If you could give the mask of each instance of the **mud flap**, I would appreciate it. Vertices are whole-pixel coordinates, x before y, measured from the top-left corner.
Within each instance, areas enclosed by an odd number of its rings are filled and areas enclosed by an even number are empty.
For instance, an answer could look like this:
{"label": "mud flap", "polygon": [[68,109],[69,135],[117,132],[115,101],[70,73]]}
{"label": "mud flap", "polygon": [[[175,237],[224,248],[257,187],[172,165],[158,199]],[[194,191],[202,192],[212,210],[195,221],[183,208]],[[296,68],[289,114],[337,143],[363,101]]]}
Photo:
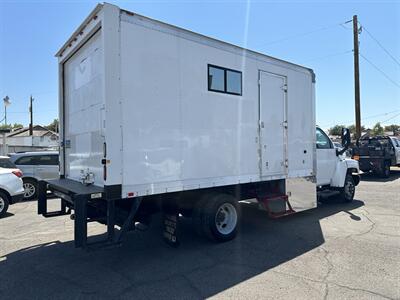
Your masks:
{"label": "mud flap", "polygon": [[179,215],[178,213],[164,213],[163,216],[163,224],[164,228],[163,231],[163,235],[164,241],[168,244],[173,247],[178,247],[180,243],[178,239],[177,232],[178,227]]}

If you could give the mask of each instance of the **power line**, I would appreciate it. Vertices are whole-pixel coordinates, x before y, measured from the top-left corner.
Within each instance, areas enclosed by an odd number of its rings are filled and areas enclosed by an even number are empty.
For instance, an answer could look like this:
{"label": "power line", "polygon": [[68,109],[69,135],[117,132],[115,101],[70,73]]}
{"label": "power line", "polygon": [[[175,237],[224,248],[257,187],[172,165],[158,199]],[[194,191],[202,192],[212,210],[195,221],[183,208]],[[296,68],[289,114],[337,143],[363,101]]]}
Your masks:
{"label": "power line", "polygon": [[400,109],[396,110],[389,112],[375,115],[363,118],[361,119],[363,120],[375,118],[379,116],[387,115],[400,111]]}
{"label": "power line", "polygon": [[344,51],[333,53],[328,55],[315,58],[309,59],[303,62],[304,63],[317,60],[320,60],[333,57],[337,56],[342,55],[353,52],[353,50],[346,50],[348,51]]}
{"label": "power line", "polygon": [[254,45],[255,47],[266,46],[278,43],[285,42],[285,41],[301,37],[313,34],[314,33],[323,31],[328,30],[334,27],[338,26],[342,26],[347,23],[345,22],[340,22],[342,23],[337,23],[309,31],[293,35],[276,40],[268,42],[264,42],[259,44]]}
{"label": "power line", "polygon": [[400,66],[400,62],[383,46],[364,26],[360,23],[360,26],[361,24],[363,30],[375,41],[388,56],[392,58],[392,59],[396,64]]}
{"label": "power line", "polygon": [[362,58],[366,61],[378,71],[387,79],[391,82],[396,86],[399,88],[400,88],[400,84],[395,81],[389,77],[389,76],[373,63],[368,59],[361,53],[359,53]]}
{"label": "power line", "polygon": [[[400,111],[400,109],[396,109],[398,110],[395,110],[387,112],[374,115],[369,116],[367,117],[361,118],[361,120],[365,120],[372,119],[377,117],[389,115]],[[324,127],[337,125],[337,123],[332,123],[328,125],[325,125]],[[344,122],[343,123],[347,124],[351,122],[353,122],[353,120]]]}
{"label": "power line", "polygon": [[400,113],[399,113],[395,115],[390,118],[383,121],[380,123],[386,123],[386,122],[395,118],[398,116],[400,116]]}

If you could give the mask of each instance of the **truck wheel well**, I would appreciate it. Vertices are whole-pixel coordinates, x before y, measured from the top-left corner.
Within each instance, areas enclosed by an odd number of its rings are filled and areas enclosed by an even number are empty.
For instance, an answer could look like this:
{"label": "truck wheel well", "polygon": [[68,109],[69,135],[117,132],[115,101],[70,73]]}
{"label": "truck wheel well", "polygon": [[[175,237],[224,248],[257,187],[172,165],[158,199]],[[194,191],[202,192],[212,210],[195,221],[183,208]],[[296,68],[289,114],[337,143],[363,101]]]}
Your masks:
{"label": "truck wheel well", "polygon": [[347,170],[347,174],[353,175],[351,174],[355,173],[358,173],[358,170],[355,168],[350,168]]}

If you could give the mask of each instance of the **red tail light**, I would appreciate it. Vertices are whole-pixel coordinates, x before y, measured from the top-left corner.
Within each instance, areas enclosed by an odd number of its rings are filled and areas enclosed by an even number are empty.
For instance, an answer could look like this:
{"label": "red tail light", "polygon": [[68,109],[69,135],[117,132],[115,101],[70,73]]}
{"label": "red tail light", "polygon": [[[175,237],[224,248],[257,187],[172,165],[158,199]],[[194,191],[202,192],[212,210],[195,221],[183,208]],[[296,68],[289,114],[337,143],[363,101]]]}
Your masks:
{"label": "red tail light", "polygon": [[23,175],[22,171],[18,169],[19,170],[16,170],[12,171],[13,174],[20,178],[20,177],[24,176]]}

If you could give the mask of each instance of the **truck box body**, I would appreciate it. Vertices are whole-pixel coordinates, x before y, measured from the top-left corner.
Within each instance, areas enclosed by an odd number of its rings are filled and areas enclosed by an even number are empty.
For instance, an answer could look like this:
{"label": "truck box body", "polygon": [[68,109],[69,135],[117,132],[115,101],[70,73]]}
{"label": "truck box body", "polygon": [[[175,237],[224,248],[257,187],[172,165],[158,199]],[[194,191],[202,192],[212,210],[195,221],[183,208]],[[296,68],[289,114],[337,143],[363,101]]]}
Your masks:
{"label": "truck box body", "polygon": [[315,184],[315,118],[314,75],[312,70],[122,10],[114,5],[98,5],[58,53],[60,74],[61,176],[76,181],[81,181],[83,177],[90,177],[94,185],[109,191],[114,197],[122,199],[134,197],[282,179],[286,179],[286,191],[296,211],[316,207]]}

